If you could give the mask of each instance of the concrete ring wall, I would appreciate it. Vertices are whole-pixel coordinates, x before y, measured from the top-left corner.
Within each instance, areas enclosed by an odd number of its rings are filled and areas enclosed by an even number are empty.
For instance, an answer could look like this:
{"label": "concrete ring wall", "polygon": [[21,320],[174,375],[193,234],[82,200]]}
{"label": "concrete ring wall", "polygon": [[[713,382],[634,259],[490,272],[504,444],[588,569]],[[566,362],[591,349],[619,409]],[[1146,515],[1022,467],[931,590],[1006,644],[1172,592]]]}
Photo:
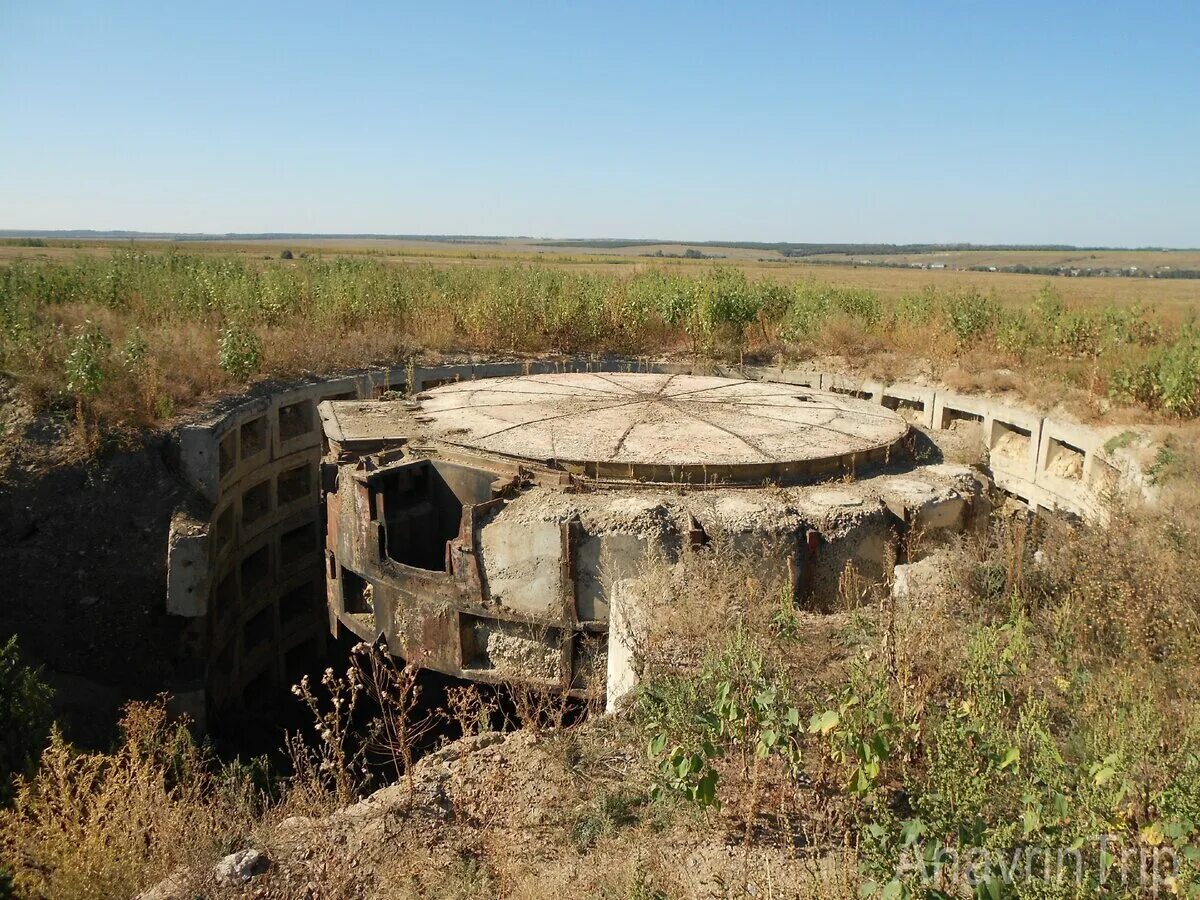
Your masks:
{"label": "concrete ring wall", "polygon": [[728,368],[636,359],[574,358],[373,370],[293,386],[247,401],[207,420],[180,428],[178,435],[181,474],[202,499],[203,513],[179,511],[173,520],[169,544],[167,612],[187,619],[180,671],[189,674],[175,687],[182,706],[204,726],[206,712],[251,706],[259,694],[292,684],[307,662],[322,653],[328,633],[319,470],[324,438],[316,408],[323,399],[374,399],[387,391],[422,390],[458,380],[573,371],[632,371],[689,374],[697,371],[805,386],[861,398],[902,412],[910,421],[935,430],[976,426],[997,487],[1038,509],[1059,509],[1088,519],[1102,517],[1106,497],[1114,491],[1148,494],[1147,480],[1131,456],[1109,449],[1119,429],[1089,428],[979,396],[962,394],[923,385],[881,382],[821,371],[758,367]]}

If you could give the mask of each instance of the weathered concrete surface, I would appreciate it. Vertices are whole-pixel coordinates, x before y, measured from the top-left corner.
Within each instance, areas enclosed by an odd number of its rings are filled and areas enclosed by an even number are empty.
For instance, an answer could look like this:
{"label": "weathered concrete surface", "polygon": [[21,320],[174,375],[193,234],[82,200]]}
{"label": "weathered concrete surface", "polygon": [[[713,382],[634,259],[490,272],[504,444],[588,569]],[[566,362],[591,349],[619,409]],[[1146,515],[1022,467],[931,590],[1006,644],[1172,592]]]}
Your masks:
{"label": "weathered concrete surface", "polygon": [[896,444],[908,432],[908,422],[888,409],[848,397],[805,388],[707,376],[636,374],[569,373],[454,383],[418,395],[419,415],[431,438],[471,449],[553,464],[571,464],[600,476],[663,481],[663,472],[701,473],[705,481],[743,482],[826,472],[830,460],[849,461],[858,456],[869,457]]}
{"label": "weathered concrete surface", "polygon": [[189,618],[201,617],[207,614],[211,577],[209,565],[210,548],[208,523],[199,521],[180,509],[172,517],[168,540],[167,590],[166,607],[168,613]]}

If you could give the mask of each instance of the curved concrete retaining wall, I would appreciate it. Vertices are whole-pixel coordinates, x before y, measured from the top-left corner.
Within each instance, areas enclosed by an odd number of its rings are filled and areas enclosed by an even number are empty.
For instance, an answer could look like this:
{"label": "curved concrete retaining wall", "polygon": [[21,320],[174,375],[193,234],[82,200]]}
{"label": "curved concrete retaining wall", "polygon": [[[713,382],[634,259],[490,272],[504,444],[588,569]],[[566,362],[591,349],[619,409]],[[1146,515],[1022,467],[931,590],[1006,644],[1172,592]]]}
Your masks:
{"label": "curved concrete retaining wall", "polygon": [[[324,448],[316,404],[327,399],[365,399],[407,389],[410,376],[415,392],[455,380],[568,371],[639,371],[688,374],[697,368],[686,364],[628,359],[577,359],[373,370],[294,386],[240,404],[205,421],[183,427],[178,434],[181,473],[199,497],[174,517],[169,542],[167,612],[187,619],[176,702],[204,727],[208,713],[247,707],[291,684],[323,650],[328,630],[319,462]],[[1150,489],[1134,449],[1148,439],[1121,429],[1085,427],[986,399],[914,384],[888,384],[817,371],[755,367],[714,368],[718,374],[807,386],[866,398],[902,412],[913,422],[934,429],[975,430],[988,453],[996,486],[1036,508],[1060,509],[1088,519],[1102,516],[1105,496],[1114,490],[1148,494]]]}

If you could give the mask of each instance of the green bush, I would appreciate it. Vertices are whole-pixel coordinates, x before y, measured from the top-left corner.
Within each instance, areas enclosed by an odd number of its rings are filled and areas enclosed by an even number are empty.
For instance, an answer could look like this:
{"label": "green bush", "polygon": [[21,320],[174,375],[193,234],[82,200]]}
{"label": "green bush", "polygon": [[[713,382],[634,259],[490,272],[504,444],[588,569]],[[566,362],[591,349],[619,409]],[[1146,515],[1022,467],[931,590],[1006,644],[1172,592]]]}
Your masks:
{"label": "green bush", "polygon": [[262,347],[260,338],[250,329],[244,326],[231,325],[222,330],[219,341],[219,366],[239,381],[243,381],[260,370],[262,362]]}
{"label": "green bush", "polygon": [[25,665],[21,658],[15,635],[0,648],[0,803],[8,803],[12,796],[12,778],[17,775],[28,776],[35,769],[42,750],[46,745],[52,720],[50,701],[53,692],[40,678],[39,673]]}
{"label": "green bush", "polygon": [[68,388],[77,395],[90,398],[97,396],[102,390],[105,379],[105,364],[112,344],[100,328],[89,321],[78,327],[69,342],[69,350],[66,360],[66,375]]}
{"label": "green bush", "polygon": [[1110,377],[1110,390],[1115,396],[1183,417],[1200,416],[1200,333],[1187,326],[1172,344],[1155,352],[1144,362],[1117,368]]}
{"label": "green bush", "polygon": [[727,756],[745,760],[751,754],[761,759],[777,758],[796,776],[802,769],[801,749],[803,732],[799,710],[794,704],[788,682],[772,672],[755,644],[739,629],[722,649],[707,660],[703,673],[696,679],[671,678],[646,686],[638,696],[637,717],[649,736],[648,755],[658,768],[654,796],[678,796],[702,806],[719,805],[718,784],[722,762]]}
{"label": "green bush", "polygon": [[961,346],[966,346],[976,343],[993,328],[999,316],[999,308],[995,300],[976,291],[967,291],[956,294],[948,299],[944,308],[947,324]]}

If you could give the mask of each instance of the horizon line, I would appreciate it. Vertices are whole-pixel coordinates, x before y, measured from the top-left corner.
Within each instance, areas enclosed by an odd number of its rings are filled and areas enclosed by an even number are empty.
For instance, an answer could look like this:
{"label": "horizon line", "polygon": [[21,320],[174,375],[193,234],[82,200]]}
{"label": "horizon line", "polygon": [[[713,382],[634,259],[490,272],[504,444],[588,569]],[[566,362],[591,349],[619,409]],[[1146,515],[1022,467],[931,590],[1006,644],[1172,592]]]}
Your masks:
{"label": "horizon line", "polygon": [[563,237],[526,235],[436,234],[367,232],[201,232],[79,228],[75,229],[0,229],[0,239],[41,238],[60,239],[81,238],[99,240],[137,239],[150,240],[189,241],[319,239],[398,240],[438,242],[479,242],[524,241],[547,246],[562,246],[594,244],[616,248],[634,246],[681,245],[751,249],[802,248],[847,248],[863,252],[871,248],[905,249],[938,251],[1013,250],[1192,252],[1200,249],[1195,247],[1171,247],[1158,244],[1135,246],[1105,245],[1078,245],[1066,243],[1022,243],[955,241],[808,241],[694,240],[639,237]]}

